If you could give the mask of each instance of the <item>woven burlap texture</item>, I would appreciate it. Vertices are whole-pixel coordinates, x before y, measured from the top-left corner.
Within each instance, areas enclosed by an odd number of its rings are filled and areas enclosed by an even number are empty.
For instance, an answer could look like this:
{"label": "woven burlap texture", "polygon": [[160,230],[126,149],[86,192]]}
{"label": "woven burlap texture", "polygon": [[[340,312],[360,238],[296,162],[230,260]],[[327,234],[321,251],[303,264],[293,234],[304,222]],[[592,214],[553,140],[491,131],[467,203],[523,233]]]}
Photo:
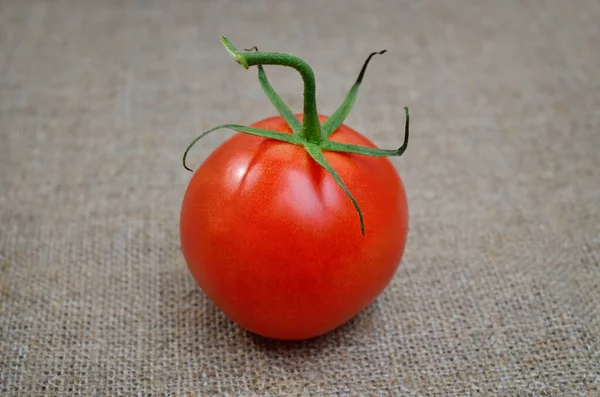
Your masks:
{"label": "woven burlap texture", "polygon": [[[585,396],[600,395],[600,3],[596,1],[320,1],[29,1],[0,2],[0,268],[0,395],[5,396],[379,396],[514,395]],[[191,174],[182,169],[181,156],[188,143],[204,129],[226,122],[245,124],[276,114],[258,85],[256,69],[244,70],[228,56],[217,38],[225,34],[238,46],[290,52],[305,58],[315,69],[320,113],[329,114],[340,104],[369,52],[386,48],[388,53],[373,60],[348,123],[387,149],[400,145],[405,104],[412,109],[412,139],[405,155],[394,161],[406,185],[412,224],[406,252],[395,278],[377,301],[346,325],[316,340],[290,343],[271,341],[249,334],[227,319],[202,293],[191,278],[180,251],[178,228],[181,199]],[[292,69],[268,67],[271,82],[295,111],[302,110],[302,81]],[[218,132],[206,138],[189,156],[194,168],[231,132]]]}

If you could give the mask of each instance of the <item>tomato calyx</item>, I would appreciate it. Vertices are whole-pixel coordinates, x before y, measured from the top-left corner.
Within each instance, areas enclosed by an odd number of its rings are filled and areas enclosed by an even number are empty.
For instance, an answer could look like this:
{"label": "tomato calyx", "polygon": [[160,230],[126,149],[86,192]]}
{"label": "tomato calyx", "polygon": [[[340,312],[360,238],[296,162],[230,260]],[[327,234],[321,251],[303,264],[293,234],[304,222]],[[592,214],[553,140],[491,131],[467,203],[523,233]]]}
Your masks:
{"label": "tomato calyx", "polygon": [[[270,101],[292,130],[292,134],[233,124],[225,124],[214,127],[204,132],[193,140],[186,149],[183,156],[183,165],[185,169],[192,171],[186,164],[187,155],[193,146],[201,139],[210,133],[220,129],[229,129],[248,134],[276,140],[304,147],[313,160],[327,171],[350,199],[359,216],[361,233],[365,234],[364,222],[362,212],[357,202],[337,172],[329,163],[324,156],[323,151],[331,151],[357,154],[376,157],[401,156],[407,148],[409,136],[409,112],[408,107],[404,107],[405,113],[405,124],[404,143],[397,149],[382,149],[336,142],[329,139],[331,135],[343,122],[350,112],[356,100],[358,90],[366,72],[369,63],[375,55],[385,54],[386,50],[371,53],[365,61],[357,78],[340,107],[321,124],[319,120],[316,103],[316,87],[314,73],[308,64],[303,60],[297,57],[286,53],[268,52],[260,52],[256,46],[239,52],[226,37],[220,37],[221,41],[227,51],[238,63],[247,69],[251,66],[257,66],[259,83]],[[303,79],[304,87],[304,97],[303,120],[302,124],[269,83],[262,65],[276,65],[290,67],[298,71]]]}

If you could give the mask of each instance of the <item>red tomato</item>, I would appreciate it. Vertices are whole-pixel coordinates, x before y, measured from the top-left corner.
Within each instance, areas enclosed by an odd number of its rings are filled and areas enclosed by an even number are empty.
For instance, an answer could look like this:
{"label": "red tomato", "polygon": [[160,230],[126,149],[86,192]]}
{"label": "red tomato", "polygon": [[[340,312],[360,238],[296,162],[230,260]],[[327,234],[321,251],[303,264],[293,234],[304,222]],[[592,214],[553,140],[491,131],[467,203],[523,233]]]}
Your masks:
{"label": "red tomato", "polygon": [[[183,254],[193,277],[204,292],[228,317],[249,331],[266,337],[287,340],[301,340],[322,335],[345,323],[376,299],[393,277],[404,252],[408,228],[408,211],[405,190],[397,171],[387,158],[325,151],[325,157],[339,174],[361,207],[364,217],[365,235],[361,234],[358,215],[350,200],[330,174],[315,162],[302,146],[241,133],[237,133],[216,149],[195,172],[185,193],[182,205],[180,231]],[[343,124],[330,136],[332,141],[374,147],[373,143],[357,132]],[[256,122],[253,127],[291,133],[287,123],[279,116]]]}

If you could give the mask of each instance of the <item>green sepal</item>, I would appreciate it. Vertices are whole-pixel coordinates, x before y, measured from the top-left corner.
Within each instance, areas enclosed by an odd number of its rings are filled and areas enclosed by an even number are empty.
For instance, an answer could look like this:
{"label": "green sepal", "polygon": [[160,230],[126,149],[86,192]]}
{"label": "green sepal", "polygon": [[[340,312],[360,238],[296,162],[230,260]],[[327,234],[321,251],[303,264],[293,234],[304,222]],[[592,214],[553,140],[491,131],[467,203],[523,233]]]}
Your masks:
{"label": "green sepal", "polygon": [[315,144],[310,143],[306,143],[304,146],[309,155],[322,167],[331,174],[335,181],[338,185],[345,193],[349,198],[354,206],[359,216],[361,232],[363,236],[365,233],[364,226],[364,222],[362,212],[358,204],[353,196],[345,185],[341,178],[337,172],[329,163],[324,156],[324,155],[320,146]]}
{"label": "green sepal", "polygon": [[404,141],[401,147],[394,150],[374,148],[363,146],[350,144],[346,144],[328,140],[322,142],[322,150],[359,154],[376,157],[401,156],[407,148],[409,137],[409,112],[408,107],[405,107],[405,128]]}
{"label": "green sepal", "polygon": [[322,123],[321,128],[323,138],[327,138],[340,126],[347,117],[351,110],[356,100],[357,94],[367,69],[369,63],[373,56],[383,54],[388,50],[383,50],[381,51],[371,53],[365,61],[357,79],[351,88],[341,106],[326,120]]}
{"label": "green sepal", "polygon": [[298,145],[302,145],[305,141],[297,135],[283,133],[275,131],[261,129],[232,124],[226,124],[222,125],[219,125],[204,132],[193,140],[185,150],[182,161],[184,168],[191,172],[193,172],[186,164],[187,154],[198,141],[210,133],[220,129],[229,129],[261,137],[275,139],[281,141]]}
{"label": "green sepal", "polygon": [[295,134],[299,134],[302,129],[302,124],[283,100],[276,92],[270,84],[262,65],[258,65],[258,71],[259,81],[265,93],[273,105]]}

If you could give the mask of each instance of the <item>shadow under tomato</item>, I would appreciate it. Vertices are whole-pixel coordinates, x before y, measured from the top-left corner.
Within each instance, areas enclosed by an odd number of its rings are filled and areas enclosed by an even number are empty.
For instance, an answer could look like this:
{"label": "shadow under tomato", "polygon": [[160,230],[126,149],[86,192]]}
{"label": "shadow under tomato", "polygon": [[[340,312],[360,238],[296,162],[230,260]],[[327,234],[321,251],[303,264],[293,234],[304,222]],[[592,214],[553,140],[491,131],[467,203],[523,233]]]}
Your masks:
{"label": "shadow under tomato", "polygon": [[207,346],[214,348],[227,342],[237,342],[244,336],[244,331],[235,324],[208,298],[198,286],[189,272],[183,265],[162,274],[160,278],[159,327],[157,334],[159,338],[159,345],[171,350],[171,354],[177,354],[181,357],[187,355],[198,357],[203,355]]}
{"label": "shadow under tomato", "polygon": [[304,340],[292,341],[280,340],[268,338],[246,331],[245,332],[247,338],[251,340],[254,346],[263,350],[268,351],[289,352],[289,351],[310,349],[318,351],[321,348],[329,348],[349,344],[360,343],[363,338],[372,334],[375,330],[373,323],[379,308],[377,300],[370,305],[347,322],[335,329],[325,334],[312,338]]}
{"label": "shadow under tomato", "polygon": [[[151,331],[158,359],[168,361],[193,363],[202,361],[206,357],[228,357],[244,366],[247,355],[259,353],[268,364],[277,366],[291,373],[300,367],[309,368],[312,363],[326,355],[346,351],[349,347],[363,345],[373,338],[373,334],[378,332],[379,314],[379,305],[377,300],[346,323],[328,333],[311,339],[299,341],[285,341],[266,338],[247,331],[227,317],[198,287],[184,264],[179,264],[160,274],[160,289],[158,311],[159,321],[148,327]],[[212,369],[216,372],[222,370],[222,363],[215,362]]]}

